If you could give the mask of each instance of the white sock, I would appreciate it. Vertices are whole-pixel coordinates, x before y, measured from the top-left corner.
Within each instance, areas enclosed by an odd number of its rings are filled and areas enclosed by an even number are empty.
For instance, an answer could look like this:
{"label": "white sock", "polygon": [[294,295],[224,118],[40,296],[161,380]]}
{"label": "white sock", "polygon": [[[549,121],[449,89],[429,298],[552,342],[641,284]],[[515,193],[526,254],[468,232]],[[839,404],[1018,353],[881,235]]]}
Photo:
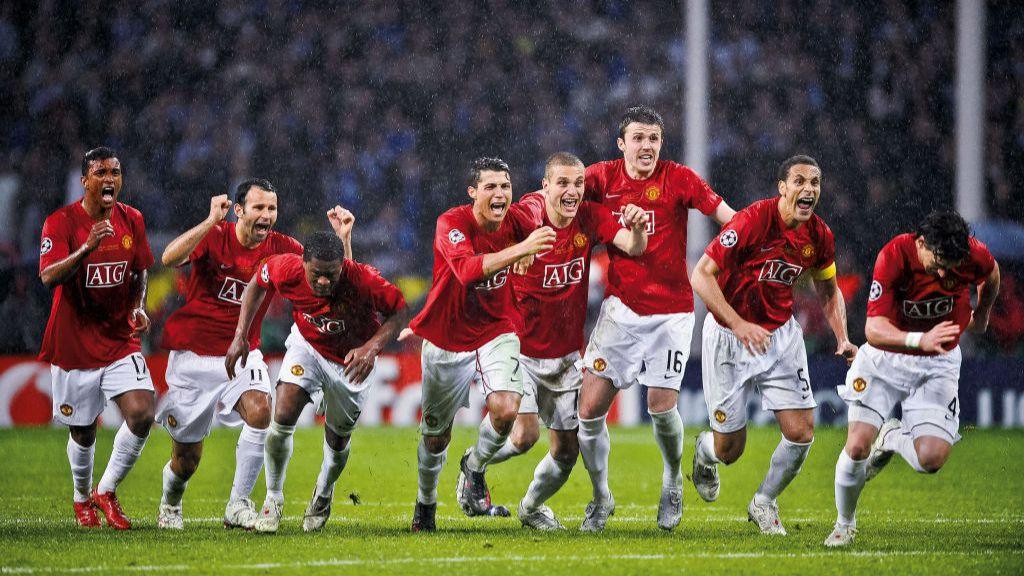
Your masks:
{"label": "white sock", "polygon": [[265,474],[267,489],[267,497],[283,503],[283,488],[287,466],[293,451],[293,437],[295,426],[285,426],[272,421],[265,442]]}
{"label": "white sock", "polygon": [[769,469],[764,479],[755,494],[755,499],[759,505],[774,501],[785,489],[798,474],[806,458],[813,441],[801,444],[789,441],[783,435],[772,456]]}
{"label": "white sock", "polygon": [[855,461],[842,449],[835,467],[835,501],[838,514],[837,523],[848,526],[856,526],[855,513],[858,499],[865,482],[867,459]]}
{"label": "white sock", "polygon": [[351,442],[348,442],[343,450],[337,451],[332,448],[325,439],[323,445],[323,458],[321,470],[317,480],[316,489],[318,494],[322,496],[332,496],[335,484],[345,467],[350,453]]}
{"label": "white sock", "polygon": [[705,465],[709,466],[721,463],[715,450],[713,433],[702,434],[698,438],[695,449],[699,462]]}
{"label": "white sock", "polygon": [[482,472],[495,454],[503,447],[509,435],[507,434],[502,435],[497,432],[493,426],[489,415],[484,417],[478,429],[478,439],[471,452],[467,461],[467,467],[471,470],[477,472]]}
{"label": "white sock", "polygon": [[423,440],[418,444],[418,486],[417,501],[424,504],[435,504],[437,500],[437,488],[439,476],[446,460],[447,448],[439,454],[434,454],[428,450]]}
{"label": "white sock", "polygon": [[881,447],[886,450],[891,450],[901,455],[906,462],[916,471],[920,473],[928,473],[921,465],[916,450],[913,437],[909,431],[902,428],[891,432],[883,439]]}
{"label": "white sock", "polygon": [[170,460],[163,468],[163,489],[161,503],[171,506],[180,506],[188,481],[180,478],[172,470]]}
{"label": "white sock", "polygon": [[534,510],[545,502],[559,490],[567,481],[573,468],[573,464],[566,464],[555,460],[549,452],[536,467],[533,479],[522,502],[523,507],[528,510]]}
{"label": "white sock", "polygon": [[269,429],[252,428],[246,423],[242,428],[236,447],[236,465],[230,500],[236,500],[250,497],[264,463],[265,455],[265,444]]}
{"label": "white sock", "polygon": [[509,438],[500,449],[493,455],[488,463],[489,466],[503,462],[516,456],[518,456],[524,453]]}
{"label": "white sock", "polygon": [[67,446],[67,453],[72,476],[74,491],[74,501],[80,503],[88,501],[91,495],[92,488],[95,442],[89,447],[80,446],[69,434]]}
{"label": "white sock", "polygon": [[606,422],[606,415],[593,419],[579,419],[578,439],[582,456],[593,486],[593,496],[595,501],[602,502],[607,502],[611,497],[608,481],[608,464],[610,449],[610,440]]}
{"label": "white sock", "polygon": [[114,439],[113,451],[110,459],[97,487],[99,493],[114,492],[118,486],[135,464],[146,442],[147,437],[139,437],[132,433],[126,423],[122,423]]}
{"label": "white sock", "polygon": [[655,413],[650,412],[655,439],[662,453],[664,465],[662,484],[665,487],[681,487],[683,479],[680,467],[683,453],[684,435],[683,424],[678,410],[674,407],[664,412]]}

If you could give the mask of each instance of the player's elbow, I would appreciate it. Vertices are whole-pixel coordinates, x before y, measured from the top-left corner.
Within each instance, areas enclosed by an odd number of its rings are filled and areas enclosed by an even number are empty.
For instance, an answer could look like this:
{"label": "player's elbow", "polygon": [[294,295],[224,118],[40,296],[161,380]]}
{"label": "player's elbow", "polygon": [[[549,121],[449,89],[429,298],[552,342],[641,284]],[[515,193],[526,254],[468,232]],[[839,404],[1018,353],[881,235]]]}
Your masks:
{"label": "player's elbow", "polygon": [[47,269],[40,271],[39,276],[40,280],[46,289],[51,290],[58,284],[56,276],[52,272],[48,267]]}
{"label": "player's elbow", "polygon": [[161,256],[161,262],[163,266],[168,267],[173,267],[178,265],[178,262],[173,258],[165,251]]}
{"label": "player's elbow", "polygon": [[883,331],[878,324],[873,318],[868,318],[865,327],[865,337],[868,344],[876,347],[882,344],[883,336]]}

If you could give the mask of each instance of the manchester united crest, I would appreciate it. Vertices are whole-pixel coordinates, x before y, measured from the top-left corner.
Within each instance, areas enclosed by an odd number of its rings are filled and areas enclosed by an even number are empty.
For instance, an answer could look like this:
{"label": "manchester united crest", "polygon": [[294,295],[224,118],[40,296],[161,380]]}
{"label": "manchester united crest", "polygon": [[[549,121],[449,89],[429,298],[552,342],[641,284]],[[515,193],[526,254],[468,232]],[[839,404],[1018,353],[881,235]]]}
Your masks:
{"label": "manchester united crest", "polygon": [[603,372],[607,367],[607,363],[605,359],[601,358],[596,358],[593,364],[594,370],[598,372]]}
{"label": "manchester united crest", "polygon": [[867,387],[867,383],[865,379],[860,377],[854,379],[852,386],[854,391],[859,393],[864,391]]}
{"label": "manchester united crest", "polygon": [[296,376],[300,376],[304,375],[304,370],[303,366],[296,364],[291,367],[290,371],[292,375]]}
{"label": "manchester united crest", "polygon": [[812,244],[808,244],[804,246],[801,251],[801,254],[804,259],[808,259],[812,258],[815,254],[815,248]]}
{"label": "manchester united crest", "polygon": [[952,291],[957,288],[958,282],[956,278],[950,275],[946,275],[941,281],[942,288],[947,291]]}
{"label": "manchester united crest", "polygon": [[166,419],[167,420],[167,424],[172,428],[173,428],[177,427],[178,423],[176,419],[173,415],[168,415]]}
{"label": "manchester united crest", "polygon": [[714,418],[718,424],[724,423],[727,417],[724,411],[719,409],[714,412]]}
{"label": "manchester united crest", "polygon": [[122,236],[121,244],[124,249],[130,249],[133,244],[133,239],[131,235],[126,235]]}
{"label": "manchester united crest", "polygon": [[657,200],[660,196],[660,189],[656,186],[651,186],[646,188],[644,193],[646,198],[651,201]]}
{"label": "manchester united crest", "polygon": [[73,407],[68,404],[63,404],[58,408],[63,416],[68,417],[72,415],[74,411]]}
{"label": "manchester united crest", "polygon": [[587,241],[586,236],[582,233],[578,233],[574,236],[573,241],[574,245],[578,248],[582,248],[586,245]]}

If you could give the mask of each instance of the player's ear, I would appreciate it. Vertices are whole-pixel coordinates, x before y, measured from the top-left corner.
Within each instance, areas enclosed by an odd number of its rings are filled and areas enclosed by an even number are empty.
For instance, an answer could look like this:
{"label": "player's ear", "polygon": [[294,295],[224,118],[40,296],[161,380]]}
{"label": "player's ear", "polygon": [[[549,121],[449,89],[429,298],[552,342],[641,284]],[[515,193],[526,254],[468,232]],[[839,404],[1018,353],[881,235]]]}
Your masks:
{"label": "player's ear", "polygon": [[475,200],[476,194],[476,188],[472,186],[470,186],[466,189],[468,194],[471,199]]}
{"label": "player's ear", "polygon": [[777,188],[780,195],[784,195],[785,191],[785,181],[781,180],[780,179],[777,183]]}
{"label": "player's ear", "polygon": [[235,202],[233,204],[232,202],[232,207],[237,218],[241,218],[242,216],[244,211],[242,206],[239,203]]}
{"label": "player's ear", "polygon": [[621,138],[617,138],[617,146],[620,151],[621,152],[625,152],[625,141],[620,137]]}

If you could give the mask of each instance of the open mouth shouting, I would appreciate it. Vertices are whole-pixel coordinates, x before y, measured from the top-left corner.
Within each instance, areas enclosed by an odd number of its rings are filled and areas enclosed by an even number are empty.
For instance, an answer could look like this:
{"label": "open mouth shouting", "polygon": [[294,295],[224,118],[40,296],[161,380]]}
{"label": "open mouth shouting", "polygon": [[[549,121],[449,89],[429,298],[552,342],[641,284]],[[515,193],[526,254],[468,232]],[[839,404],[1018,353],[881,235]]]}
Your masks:
{"label": "open mouth shouting", "polygon": [[252,230],[254,235],[258,237],[264,237],[270,233],[271,227],[270,222],[258,222],[253,224]]}
{"label": "open mouth shouting", "polygon": [[101,190],[101,199],[105,205],[109,205],[114,203],[115,199],[115,190],[113,185],[106,185]]}
{"label": "open mouth shouting", "polygon": [[491,211],[492,217],[499,219],[503,217],[508,206],[508,200],[504,198],[493,198],[489,205]]}
{"label": "open mouth shouting", "polygon": [[800,212],[812,212],[817,200],[812,196],[806,196],[797,199],[796,203],[796,207]]}

